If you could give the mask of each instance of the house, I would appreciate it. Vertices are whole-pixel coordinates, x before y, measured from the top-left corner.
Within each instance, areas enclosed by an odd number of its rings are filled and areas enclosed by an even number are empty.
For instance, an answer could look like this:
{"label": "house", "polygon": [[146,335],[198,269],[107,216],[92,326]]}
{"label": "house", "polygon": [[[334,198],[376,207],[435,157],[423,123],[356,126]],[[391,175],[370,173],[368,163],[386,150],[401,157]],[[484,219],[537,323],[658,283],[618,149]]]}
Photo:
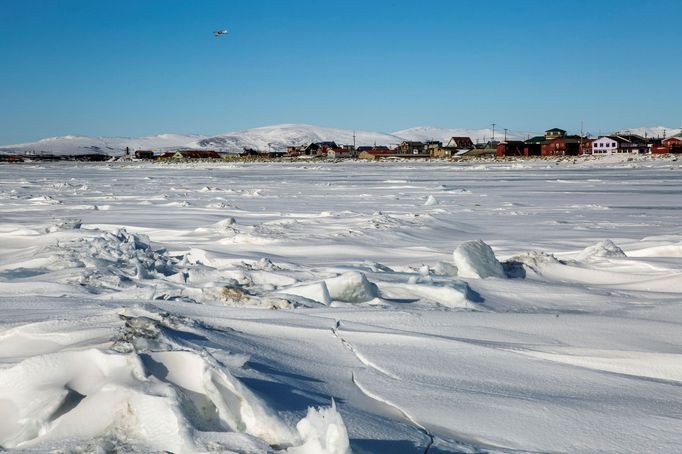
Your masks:
{"label": "house", "polygon": [[535,136],[524,141],[524,156],[541,156],[541,148],[543,144],[547,143],[547,140],[544,135],[542,136]]}
{"label": "house", "polygon": [[179,150],[172,154],[172,159],[180,160],[185,159],[220,159],[220,155],[216,151],[208,150]]}
{"label": "house", "polygon": [[287,149],[287,155],[292,157],[296,157],[304,154],[305,150],[308,147],[304,146],[288,146]]}
{"label": "house", "polygon": [[464,149],[474,149],[474,144],[470,137],[462,136],[454,136],[449,139],[446,145],[447,148]]}
{"label": "house", "polygon": [[325,141],[321,142],[312,143],[303,149],[302,154],[308,156],[321,156],[326,155],[329,149],[334,149],[341,148],[333,141]]}
{"label": "house", "polygon": [[641,154],[649,152],[649,147],[647,142],[645,138],[641,136],[633,134],[618,134],[610,137],[619,142],[619,153],[624,153]]}
{"label": "house", "polygon": [[444,146],[441,146],[436,149],[429,149],[429,154],[434,158],[449,158],[462,155],[465,152],[476,148],[470,137],[460,136],[452,136]]}
{"label": "house", "polygon": [[328,150],[327,155],[327,159],[334,159],[351,158],[355,156],[354,151],[346,148],[337,148]]}
{"label": "house", "polygon": [[390,150],[386,150],[382,152],[378,150],[367,150],[361,151],[358,155],[358,159],[369,160],[377,160],[384,157],[396,156],[396,153]]}
{"label": "house", "polygon": [[138,159],[154,159],[154,155],[153,151],[149,150],[136,150],[134,154],[135,158]]}
{"label": "house", "polygon": [[460,151],[468,151],[468,149],[460,149],[453,147],[442,146],[435,149],[429,150],[430,157],[440,159],[446,158],[450,158],[457,155]]}
{"label": "house", "polygon": [[662,145],[666,147],[669,153],[682,153],[682,132],[672,137],[663,140]]}
{"label": "house", "polygon": [[428,154],[431,157],[435,157],[439,154],[439,150],[443,149],[443,145],[441,141],[427,141],[424,146],[424,148],[423,152]]}
{"label": "house", "polygon": [[551,128],[553,129],[546,130],[545,133],[545,138],[547,141],[551,141],[555,139],[565,137],[566,135],[566,131],[559,128]]}
{"label": "house", "polygon": [[526,145],[523,141],[505,141],[498,143],[496,149],[496,157],[515,156],[527,156],[524,152]]}
{"label": "house", "polygon": [[375,154],[394,154],[394,152],[386,146],[359,146],[356,150],[356,154],[358,155],[362,153]]}
{"label": "house", "polygon": [[410,155],[418,155],[424,153],[425,145],[423,142],[415,141],[404,141],[399,145],[398,150],[399,154]]}
{"label": "house", "polygon": [[591,147],[591,151],[593,155],[605,154],[609,154],[616,153],[618,149],[619,142],[613,138],[605,136],[592,141]]}
{"label": "house", "polygon": [[238,153],[240,157],[256,157],[260,156],[263,152],[260,151],[255,149],[251,148],[244,147],[242,152]]}
{"label": "house", "polygon": [[582,149],[581,145],[583,140],[578,136],[566,136],[565,134],[551,140],[541,145],[541,156],[576,156],[582,153]]}

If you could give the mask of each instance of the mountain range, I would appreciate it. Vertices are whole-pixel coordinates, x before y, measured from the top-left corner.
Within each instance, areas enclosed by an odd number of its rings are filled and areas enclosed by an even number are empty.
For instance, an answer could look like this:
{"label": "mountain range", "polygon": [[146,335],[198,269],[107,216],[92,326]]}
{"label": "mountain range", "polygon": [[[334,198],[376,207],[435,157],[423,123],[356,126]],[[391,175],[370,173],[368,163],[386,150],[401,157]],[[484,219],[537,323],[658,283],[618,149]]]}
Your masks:
{"label": "mountain range", "polygon": [[[131,151],[142,149],[158,152],[182,148],[189,149],[209,149],[222,152],[237,153],[246,148],[261,150],[285,150],[287,146],[293,145],[297,146],[320,141],[334,141],[339,144],[376,145],[394,146],[405,140],[425,141],[430,140],[438,140],[446,143],[452,136],[469,136],[475,143],[489,140],[494,136],[491,128],[475,129],[454,129],[427,127],[417,127],[389,133],[366,131],[356,131],[315,126],[303,124],[283,124],[255,128],[212,136],[185,134],[164,134],[134,138],[128,137],[98,137],[70,135],[43,139],[35,142],[0,146],[0,154],[52,154],[56,155],[97,154],[123,155],[127,148]],[[624,129],[619,131],[651,137],[671,136],[680,133],[680,129],[659,126]],[[495,130],[495,139],[501,140],[505,137],[510,140],[522,140],[538,134],[532,132]]]}

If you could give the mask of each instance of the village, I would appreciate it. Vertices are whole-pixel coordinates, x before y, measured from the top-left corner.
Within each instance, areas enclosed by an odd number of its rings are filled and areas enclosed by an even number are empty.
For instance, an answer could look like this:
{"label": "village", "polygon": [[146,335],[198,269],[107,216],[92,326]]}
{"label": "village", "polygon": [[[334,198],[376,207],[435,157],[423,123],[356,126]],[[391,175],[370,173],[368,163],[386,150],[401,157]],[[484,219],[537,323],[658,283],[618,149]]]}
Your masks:
{"label": "village", "polygon": [[404,141],[392,147],[388,145],[348,145],[330,141],[315,142],[304,145],[291,145],[284,149],[259,150],[247,147],[238,153],[204,149],[152,150],[133,150],[126,148],[122,157],[113,156],[100,153],[55,155],[47,153],[36,153],[29,155],[0,155],[0,161],[8,162],[39,161],[105,161],[113,159],[133,159],[171,162],[205,160],[253,161],[285,159],[324,159],[331,160],[354,159],[375,161],[379,160],[420,159],[463,160],[475,158],[556,158],[586,155],[600,156],[613,154],[650,155],[682,154],[682,133],[669,137],[645,137],[624,131],[594,138],[581,135],[571,135],[561,128],[551,128],[540,135],[521,140],[507,140],[506,133],[502,140],[474,141],[468,136],[455,136],[444,142],[435,140],[423,141]]}

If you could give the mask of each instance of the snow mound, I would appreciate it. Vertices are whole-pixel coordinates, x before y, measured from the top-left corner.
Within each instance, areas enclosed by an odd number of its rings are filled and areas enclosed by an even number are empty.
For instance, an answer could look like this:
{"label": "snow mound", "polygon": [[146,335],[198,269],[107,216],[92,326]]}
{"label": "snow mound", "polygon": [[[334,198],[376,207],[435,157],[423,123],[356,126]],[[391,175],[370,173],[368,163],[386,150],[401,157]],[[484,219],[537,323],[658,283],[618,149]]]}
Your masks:
{"label": "snow mound", "polygon": [[379,292],[377,286],[369,281],[363,273],[352,271],[341,275],[337,277],[325,280],[327,289],[332,300],[349,303],[362,303],[367,302],[377,297]]}
{"label": "snow mound", "polygon": [[310,407],[306,417],[299,421],[296,427],[299,435],[303,442],[300,446],[293,447],[285,451],[289,454],[350,454],[351,452],[347,430],[342,418],[337,410],[333,400],[331,407],[315,409]]}
{"label": "snow mound", "polygon": [[454,250],[453,255],[454,263],[458,270],[458,276],[466,278],[485,278],[492,277],[505,278],[506,276],[502,266],[496,257],[491,247],[481,240],[463,242]]}
{"label": "snow mound", "polygon": [[627,257],[623,250],[610,240],[607,239],[586,248],[576,256],[576,260],[581,261],[587,261],[599,258],[608,258]]}
{"label": "snow mound", "polygon": [[55,259],[54,268],[84,268],[79,277],[79,283],[93,288],[105,288],[116,289],[132,285],[134,281],[169,275],[176,273],[176,260],[168,256],[164,249],[154,250],[151,245],[148,236],[129,233],[124,228],[113,232],[107,232],[100,236],[92,238],[82,238],[73,242],[59,245],[60,249]]}
{"label": "snow mound", "polygon": [[[0,372],[0,445],[4,448],[46,448],[55,444],[113,436],[139,446],[141,451],[195,452],[203,450],[193,441],[195,431],[248,434],[272,445],[299,445],[298,436],[279,416],[226,370],[210,358],[188,351],[174,351],[122,354],[94,349],[61,352],[33,357]],[[329,446],[326,441],[335,441],[328,435],[320,446]],[[307,431],[307,438],[314,437]]]}

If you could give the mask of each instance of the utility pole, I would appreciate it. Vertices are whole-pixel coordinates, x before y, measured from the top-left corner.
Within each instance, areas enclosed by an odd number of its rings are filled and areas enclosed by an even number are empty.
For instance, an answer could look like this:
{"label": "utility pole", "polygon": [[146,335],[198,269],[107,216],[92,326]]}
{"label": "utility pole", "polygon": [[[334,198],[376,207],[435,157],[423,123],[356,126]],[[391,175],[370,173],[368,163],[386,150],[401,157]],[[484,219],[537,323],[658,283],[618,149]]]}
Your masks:
{"label": "utility pole", "polygon": [[357,132],[353,131],[353,148],[355,151],[356,147],[356,133]]}
{"label": "utility pole", "polygon": [[494,123],[492,123],[492,137],[491,142],[494,142],[495,138],[495,128],[496,124]]}
{"label": "utility pole", "polygon": [[508,141],[507,140],[507,133],[508,129],[506,128],[504,128],[504,142]]}

